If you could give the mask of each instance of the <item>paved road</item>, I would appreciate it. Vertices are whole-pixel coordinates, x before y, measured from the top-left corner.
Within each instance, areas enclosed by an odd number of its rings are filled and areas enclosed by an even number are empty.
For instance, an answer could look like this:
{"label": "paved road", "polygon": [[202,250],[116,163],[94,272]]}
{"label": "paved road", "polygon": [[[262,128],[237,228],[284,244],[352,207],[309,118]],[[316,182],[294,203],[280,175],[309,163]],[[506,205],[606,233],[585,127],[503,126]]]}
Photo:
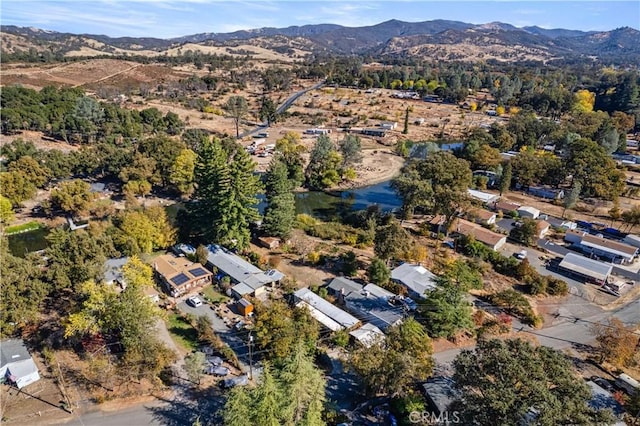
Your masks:
{"label": "paved road", "polygon": [[[161,402],[154,402],[152,403],[138,405],[122,410],[105,412],[101,411],[93,412],[78,416],[68,423],[64,423],[70,426],[112,426],[129,425],[133,426],[152,425],[165,425],[165,423],[153,413],[167,405]],[[188,419],[184,419],[183,426],[189,426],[193,425]]]}
{"label": "paved road", "polygon": [[[302,90],[295,93],[286,100],[279,106],[276,109],[276,113],[280,114],[287,110],[298,98],[309,91],[322,87],[326,83],[323,81],[308,88]],[[247,136],[251,135],[260,131],[264,131],[267,126],[267,122],[263,122],[262,124],[257,127],[253,129],[239,134],[238,139],[241,139]]]}

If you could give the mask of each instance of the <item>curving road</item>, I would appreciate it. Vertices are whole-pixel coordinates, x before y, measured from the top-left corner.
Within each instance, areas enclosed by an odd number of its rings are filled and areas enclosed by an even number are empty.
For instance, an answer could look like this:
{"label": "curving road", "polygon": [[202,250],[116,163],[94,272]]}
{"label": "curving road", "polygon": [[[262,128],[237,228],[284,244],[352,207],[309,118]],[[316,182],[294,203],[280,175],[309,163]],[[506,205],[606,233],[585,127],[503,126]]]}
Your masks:
{"label": "curving road", "polygon": [[[294,93],[280,105],[276,109],[276,113],[280,114],[287,110],[298,98],[309,91],[317,89],[321,87],[325,84],[325,80],[310,87]],[[247,136],[251,135],[268,127],[267,122],[263,122],[262,124],[255,128],[251,130],[240,133],[237,139],[241,139]]]}

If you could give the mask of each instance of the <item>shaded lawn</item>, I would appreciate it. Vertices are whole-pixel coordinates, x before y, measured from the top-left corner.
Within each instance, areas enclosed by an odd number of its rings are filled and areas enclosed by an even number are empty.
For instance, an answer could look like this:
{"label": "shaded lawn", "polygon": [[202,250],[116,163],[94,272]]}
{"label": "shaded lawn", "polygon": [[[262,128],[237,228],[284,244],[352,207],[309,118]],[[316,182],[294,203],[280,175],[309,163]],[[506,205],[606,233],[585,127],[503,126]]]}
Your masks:
{"label": "shaded lawn", "polygon": [[168,315],[167,324],[167,328],[177,345],[190,352],[196,349],[198,345],[197,332],[195,328],[179,315],[173,313]]}
{"label": "shaded lawn", "polygon": [[218,302],[225,302],[230,298],[216,290],[213,285],[208,285],[201,290],[201,291],[203,295],[213,303]]}

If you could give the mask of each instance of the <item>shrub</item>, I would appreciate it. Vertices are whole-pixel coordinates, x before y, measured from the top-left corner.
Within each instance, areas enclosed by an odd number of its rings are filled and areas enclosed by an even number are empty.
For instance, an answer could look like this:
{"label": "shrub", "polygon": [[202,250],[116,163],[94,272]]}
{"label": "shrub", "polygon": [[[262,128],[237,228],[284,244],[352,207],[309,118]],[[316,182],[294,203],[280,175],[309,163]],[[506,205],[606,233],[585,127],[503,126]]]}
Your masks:
{"label": "shrub", "polygon": [[562,296],[567,295],[569,290],[568,285],[565,281],[552,277],[547,277],[548,281],[547,290],[548,294],[553,295],[557,295]]}
{"label": "shrub", "polygon": [[333,336],[333,343],[337,346],[342,347],[346,347],[349,343],[349,334],[344,330],[340,330],[336,332],[335,332]]}
{"label": "shrub", "polygon": [[311,252],[309,252],[307,256],[307,261],[315,265],[319,263],[321,258],[321,256],[319,252],[313,251]]}

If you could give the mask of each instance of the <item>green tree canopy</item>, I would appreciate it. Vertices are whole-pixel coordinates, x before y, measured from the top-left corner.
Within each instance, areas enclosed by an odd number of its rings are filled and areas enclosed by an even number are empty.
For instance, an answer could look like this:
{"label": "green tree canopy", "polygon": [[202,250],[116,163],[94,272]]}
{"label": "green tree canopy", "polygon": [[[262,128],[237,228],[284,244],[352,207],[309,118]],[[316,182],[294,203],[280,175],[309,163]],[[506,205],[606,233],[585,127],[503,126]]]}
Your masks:
{"label": "green tree canopy", "polygon": [[457,211],[468,204],[468,198],[467,191],[472,181],[472,174],[467,161],[457,158],[450,153],[443,151],[438,151],[421,160],[413,160],[403,167],[399,176],[393,180],[392,186],[403,200],[403,209],[406,215],[412,214],[415,208],[419,207],[434,214],[444,214],[449,222]]}
{"label": "green tree canopy", "polygon": [[90,185],[82,180],[76,179],[74,180],[62,182],[59,186],[51,191],[50,202],[53,209],[60,210],[66,214],[79,215],[86,213],[95,199],[95,194],[90,191]]}
{"label": "green tree canopy", "polygon": [[435,289],[427,293],[425,298],[420,304],[419,309],[426,321],[426,327],[431,337],[444,337],[449,339],[454,337],[463,331],[468,332],[472,332],[474,328],[471,305],[466,301],[463,291],[457,286],[452,283],[446,278],[442,278]]}
{"label": "green tree canopy", "polygon": [[613,420],[610,411],[604,410],[599,411],[589,407],[588,402],[591,398],[591,390],[577,374],[568,359],[561,353],[544,346],[534,347],[528,342],[517,339],[509,340],[480,340],[475,350],[464,350],[455,360],[453,364],[455,372],[454,377],[455,386],[462,392],[459,408],[464,424],[493,425],[518,425],[531,409],[536,410],[535,423],[540,425],[605,424]]}
{"label": "green tree canopy", "polygon": [[413,318],[408,318],[402,324],[393,326],[386,331],[386,338],[370,347],[360,347],[351,353],[349,364],[362,378],[367,387],[368,392],[373,395],[383,394],[385,395],[402,396],[410,393],[413,383],[426,380],[431,374],[433,365],[431,342],[424,327]]}
{"label": "green tree canopy", "polygon": [[214,242],[232,247],[243,248],[249,244],[250,236],[249,225],[261,217],[256,207],[258,201],[256,196],[262,189],[259,177],[254,174],[255,164],[245,150],[234,147],[234,152],[227,152],[221,145],[219,141],[207,141],[203,146],[196,164],[195,177],[197,188],[194,194],[194,198],[197,202],[190,205],[190,212],[194,219],[197,232],[202,240],[208,242]]}

